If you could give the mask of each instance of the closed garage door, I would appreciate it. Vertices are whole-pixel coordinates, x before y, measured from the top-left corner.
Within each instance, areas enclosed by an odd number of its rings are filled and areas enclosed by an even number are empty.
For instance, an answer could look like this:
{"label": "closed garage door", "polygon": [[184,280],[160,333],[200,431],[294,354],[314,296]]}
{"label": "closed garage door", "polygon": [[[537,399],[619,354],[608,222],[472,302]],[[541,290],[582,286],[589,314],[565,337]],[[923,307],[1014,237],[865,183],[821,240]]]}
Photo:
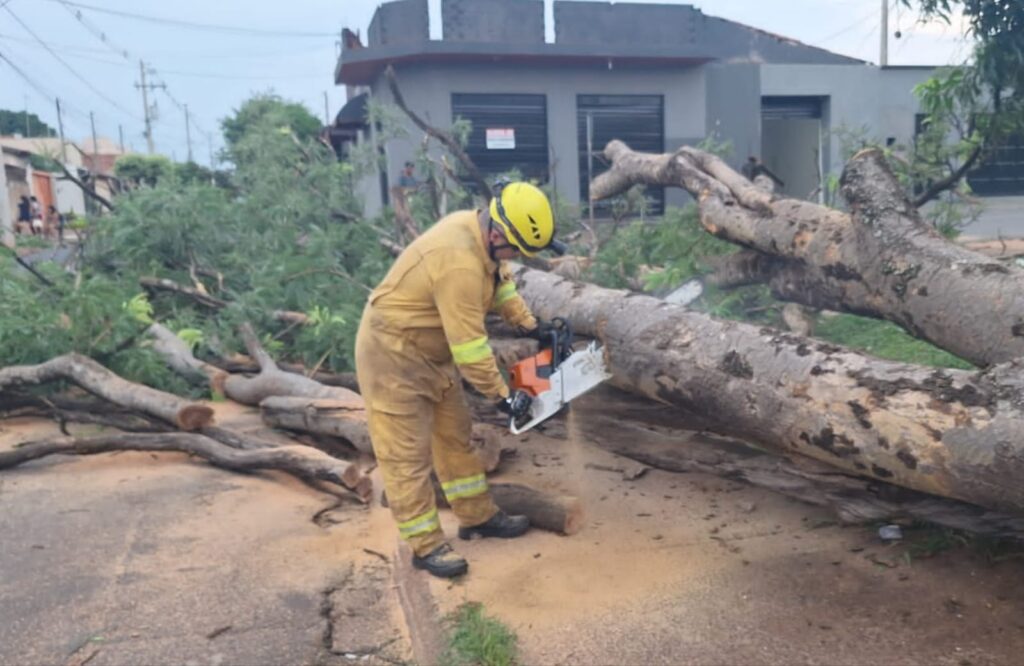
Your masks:
{"label": "closed garage door", "polygon": [[1024,195],[1024,135],[1011,136],[1003,145],[994,149],[982,165],[968,174],[968,182],[976,194],[983,195]]}
{"label": "closed garage door", "polygon": [[[589,187],[590,177],[595,177],[607,170],[607,164],[599,157],[590,158],[587,151],[588,141],[588,126],[594,152],[599,154],[610,140],[619,139],[636,151],[658,153],[664,152],[664,133],[663,100],[662,95],[577,95],[577,102],[580,187],[580,196],[584,206],[589,200]],[[646,192],[649,214],[662,214],[664,207],[664,187],[649,187]],[[607,212],[611,204],[606,201],[599,201],[595,203],[595,213]]]}
{"label": "closed garage door", "polygon": [[453,119],[464,118],[473,124],[466,150],[469,156],[485,175],[490,178],[515,169],[528,179],[546,183],[549,174],[546,99],[545,95],[517,94],[478,94],[456,93],[452,95]]}

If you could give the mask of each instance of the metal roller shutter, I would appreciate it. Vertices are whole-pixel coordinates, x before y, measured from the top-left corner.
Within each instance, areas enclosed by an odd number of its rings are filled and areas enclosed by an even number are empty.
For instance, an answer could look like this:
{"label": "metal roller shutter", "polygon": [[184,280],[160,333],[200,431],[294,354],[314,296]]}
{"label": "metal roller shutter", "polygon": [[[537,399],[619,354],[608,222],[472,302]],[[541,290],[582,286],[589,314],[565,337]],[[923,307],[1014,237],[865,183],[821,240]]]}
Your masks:
{"label": "metal roller shutter", "polygon": [[820,97],[792,96],[764,96],[761,102],[761,114],[763,119],[770,120],[799,119],[820,119],[822,115],[822,103]]}
{"label": "metal roller shutter", "polygon": [[968,174],[967,181],[976,194],[993,196],[1024,195],[1024,135],[1018,135],[1009,138],[1004,144],[994,149],[990,157],[985,160],[982,165]]}
{"label": "metal roller shutter", "polygon": [[[452,98],[452,119],[464,118],[473,124],[466,151],[475,163],[489,178],[516,168],[526,178],[545,184],[549,177],[549,166],[546,99],[545,95],[525,94],[485,94],[453,93]],[[498,130],[511,130],[511,132],[497,132],[501,140],[496,140],[495,135]],[[492,130],[489,148],[488,130]]]}
{"label": "metal roller shutter", "polygon": [[[577,127],[581,201],[586,205],[589,200],[588,166],[592,165],[592,176],[596,177],[608,169],[603,159],[595,156],[591,163],[588,158],[587,147],[588,117],[591,125],[593,150],[598,154],[611,139],[620,139],[637,151],[659,153],[664,152],[664,130],[663,97],[659,95],[577,95]],[[648,187],[646,193],[648,200],[648,214],[659,215],[664,211],[664,188]],[[610,201],[595,202],[595,213],[607,212],[611,205]]]}

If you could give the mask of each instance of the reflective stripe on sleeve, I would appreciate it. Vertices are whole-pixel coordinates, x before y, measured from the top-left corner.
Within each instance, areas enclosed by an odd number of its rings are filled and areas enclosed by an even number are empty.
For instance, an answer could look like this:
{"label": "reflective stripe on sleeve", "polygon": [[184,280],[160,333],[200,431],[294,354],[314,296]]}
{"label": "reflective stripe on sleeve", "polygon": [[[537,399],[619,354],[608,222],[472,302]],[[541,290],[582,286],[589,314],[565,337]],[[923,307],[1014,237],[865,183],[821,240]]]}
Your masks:
{"label": "reflective stripe on sleeve", "polygon": [[501,284],[496,291],[493,306],[494,309],[500,308],[505,303],[517,296],[517,290],[514,282],[508,281]]}
{"label": "reflective stripe on sleeve", "polygon": [[454,500],[472,497],[483,494],[488,491],[488,486],[485,474],[481,473],[476,475],[453,480],[442,483],[442,488],[446,498],[449,502]]}
{"label": "reflective stripe on sleeve", "polygon": [[454,362],[459,365],[474,363],[494,355],[489,345],[487,335],[482,337],[463,343],[457,344],[450,347]]}
{"label": "reflective stripe on sleeve", "polygon": [[412,519],[398,524],[399,533],[403,539],[408,539],[415,536],[431,532],[440,529],[440,524],[437,509],[435,508],[428,512]]}

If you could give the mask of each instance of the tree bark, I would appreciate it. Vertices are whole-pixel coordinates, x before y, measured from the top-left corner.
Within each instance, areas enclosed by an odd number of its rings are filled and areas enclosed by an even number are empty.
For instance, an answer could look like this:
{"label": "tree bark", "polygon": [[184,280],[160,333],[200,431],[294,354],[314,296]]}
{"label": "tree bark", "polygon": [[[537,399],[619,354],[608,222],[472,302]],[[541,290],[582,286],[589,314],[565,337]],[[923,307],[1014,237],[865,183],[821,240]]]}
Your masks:
{"label": "tree bark", "polygon": [[848,472],[1002,511],[1024,511],[1024,488],[1019,481],[1024,473],[1024,382],[1017,361],[979,372],[932,369],[870,358],[818,341],[737,322],[720,321],[650,297],[573,282],[521,267],[517,272],[519,290],[536,314],[544,318],[567,316],[578,333],[602,339],[609,365],[618,386],[708,419],[715,431],[758,443],[784,453],[805,455]]}
{"label": "tree bark", "polygon": [[354,399],[346,400],[323,399],[289,396],[274,396],[263,399],[259,404],[263,421],[269,425],[286,429],[343,438],[359,451],[372,454],[372,445],[370,441],[366,419],[365,406],[360,396],[356,395]]}
{"label": "tree bark", "polygon": [[213,423],[214,412],[209,406],[185,400],[171,394],[125,380],[94,361],[77,353],[70,353],[34,366],[11,366],[0,370],[0,391],[58,380],[67,380],[104,399],[130,409],[154,416],[183,430],[189,431],[198,430]]}
{"label": "tree bark", "polygon": [[1024,356],[1024,271],[951,243],[924,222],[903,191],[879,150],[864,150],[849,161],[842,177],[842,192],[850,206],[850,214],[808,202],[776,197],[760,190],[715,156],[687,147],[666,155],[638,154],[619,141],[611,141],[604,151],[613,168],[595,179],[591,189],[596,199],[611,196],[636,183],[681,186],[697,198],[703,227],[715,235],[762,254],[764,262],[747,261],[749,280],[766,280],[778,297],[814,307],[889,319],[911,333],[982,367]]}
{"label": "tree bark", "polygon": [[267,397],[299,397],[332,400],[346,405],[354,411],[363,408],[363,402],[359,395],[345,388],[324,385],[312,379],[300,375],[282,371],[260,344],[251,326],[245,324],[240,329],[249,354],[257,363],[261,369],[259,374],[252,378],[236,375],[228,376],[224,382],[224,392],[227,397],[244,404],[257,405]]}
{"label": "tree bark", "polygon": [[988,510],[971,504],[927,494],[868,479],[840,473],[832,466],[801,456],[789,459],[740,441],[690,429],[682,429],[678,418],[665,418],[664,408],[640,399],[615,394],[613,390],[602,390],[578,399],[573,408],[582,410],[576,421],[588,442],[615,454],[658,469],[679,473],[699,472],[744,482],[831,510],[843,523],[856,524],[886,521],[919,520],[988,537],[1024,539],[1024,518],[1018,514]]}
{"label": "tree bark", "polygon": [[56,454],[88,455],[123,450],[150,451],[177,451],[198,455],[218,467],[241,472],[275,469],[287,472],[307,482],[328,482],[340,485],[351,491],[364,503],[368,502],[372,491],[371,481],[362,474],[356,466],[306,446],[283,446],[245,450],[230,447],[203,435],[188,433],[119,434],[80,438],[64,437],[28,442],[14,449],[0,452],[0,469],[7,469],[28,461]]}
{"label": "tree bark", "polygon": [[491,483],[490,490],[496,505],[505,512],[512,515],[526,515],[533,527],[569,536],[577,533],[584,525],[584,513],[582,504],[578,498],[547,493],[523,485],[511,483]]}

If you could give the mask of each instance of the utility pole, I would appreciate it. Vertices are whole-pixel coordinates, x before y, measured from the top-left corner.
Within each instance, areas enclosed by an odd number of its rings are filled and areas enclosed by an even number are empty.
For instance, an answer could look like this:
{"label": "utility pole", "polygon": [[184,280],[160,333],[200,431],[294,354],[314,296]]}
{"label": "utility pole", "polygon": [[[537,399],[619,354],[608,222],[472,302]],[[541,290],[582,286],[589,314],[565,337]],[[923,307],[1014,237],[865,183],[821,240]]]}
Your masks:
{"label": "utility pole", "polygon": [[56,100],[56,106],[59,132],[61,143],[61,150],[62,160],[65,165],[67,164],[67,159],[65,138],[62,117],[60,102],[59,97]]}
{"label": "utility pole", "polygon": [[879,61],[880,67],[888,67],[888,28],[889,0],[882,0],[882,7],[880,35],[880,59]]}
{"label": "utility pole", "polygon": [[188,105],[184,104],[185,123],[187,146],[187,162],[193,162],[192,144],[191,140],[189,116]]}
{"label": "utility pole", "polygon": [[140,82],[134,85],[141,90],[144,109],[145,132],[147,140],[148,153],[151,155],[155,153],[152,130],[152,110],[148,101],[148,91],[152,89],[165,88],[165,84],[147,84],[146,79],[146,71],[144,63],[140,58]]}
{"label": "utility pole", "polygon": [[94,119],[94,115],[92,111],[89,111],[93,145],[91,165],[92,179],[95,188],[96,176],[98,173],[98,149],[97,138]]}
{"label": "utility pole", "polygon": [[31,137],[31,127],[28,108],[28,98],[26,94],[24,97],[24,105],[25,127],[25,137],[27,138]]}
{"label": "utility pole", "polygon": [[15,240],[11,207],[5,169],[3,166],[2,153],[2,149],[0,149],[0,240],[7,247],[13,249],[15,245]]}
{"label": "utility pole", "polygon": [[123,130],[123,126],[119,124],[118,128],[119,134],[119,144],[121,153],[124,154],[125,152],[125,148]]}
{"label": "utility pole", "polygon": [[329,126],[331,124],[330,121],[329,107],[328,96],[328,91],[323,91],[324,98],[325,126]]}

